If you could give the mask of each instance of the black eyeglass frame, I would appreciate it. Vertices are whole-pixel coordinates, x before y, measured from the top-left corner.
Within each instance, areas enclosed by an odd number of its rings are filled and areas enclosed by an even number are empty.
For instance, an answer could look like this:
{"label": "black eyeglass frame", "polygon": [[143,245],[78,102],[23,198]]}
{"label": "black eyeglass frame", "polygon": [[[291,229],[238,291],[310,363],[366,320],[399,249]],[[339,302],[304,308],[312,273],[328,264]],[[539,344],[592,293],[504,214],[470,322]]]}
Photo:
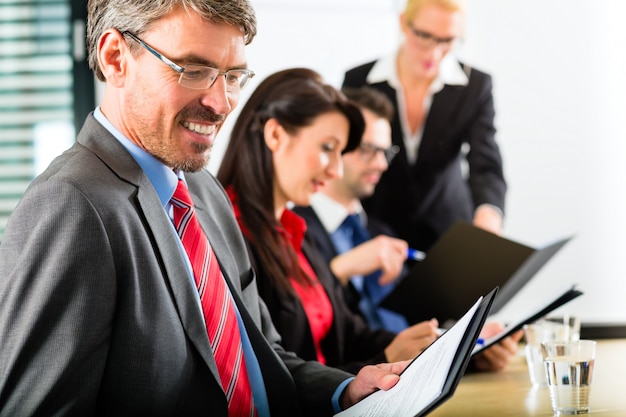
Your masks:
{"label": "black eyeglass frame", "polygon": [[[214,67],[198,64],[191,64],[184,66],[177,64],[159,52],[148,44],[132,33],[128,31],[124,31],[121,35],[130,37],[158,59],[180,74],[178,82],[181,86],[191,89],[202,90],[210,88],[215,82],[219,75],[223,75],[227,80],[226,85],[228,90],[228,87],[234,87],[234,85],[228,83],[229,74],[231,75],[238,72],[243,76],[243,81],[238,77],[234,77],[239,80],[238,87],[241,91],[255,75],[254,71],[244,68],[238,68],[222,71]],[[185,72],[189,66],[204,68],[214,71],[215,76],[211,77],[206,77],[208,81],[208,86],[200,88],[192,87],[188,84],[183,83]],[[233,91],[232,89],[228,91]]]}
{"label": "black eyeglass frame", "polygon": [[393,145],[388,148],[384,148],[376,146],[370,143],[361,143],[357,149],[362,160],[367,163],[372,161],[379,153],[383,154],[387,163],[389,165],[398,153],[399,153],[400,149],[398,145]]}
{"label": "black eyeglass frame", "polygon": [[438,37],[428,32],[420,30],[415,28],[411,22],[407,22],[407,25],[413,35],[425,42],[429,47],[436,47],[441,46],[447,48],[451,47],[454,42],[457,38],[453,37],[444,38]]}

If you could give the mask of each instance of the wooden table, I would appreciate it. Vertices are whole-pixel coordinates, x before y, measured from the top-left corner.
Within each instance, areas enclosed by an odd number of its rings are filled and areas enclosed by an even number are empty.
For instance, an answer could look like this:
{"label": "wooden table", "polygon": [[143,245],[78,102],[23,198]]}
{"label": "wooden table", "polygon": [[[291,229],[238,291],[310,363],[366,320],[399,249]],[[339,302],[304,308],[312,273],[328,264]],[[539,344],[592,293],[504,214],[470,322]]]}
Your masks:
{"label": "wooden table", "polygon": [[[463,377],[453,396],[429,415],[435,417],[460,417],[553,416],[548,387],[531,387],[525,358],[520,354],[505,372],[468,374]],[[598,340],[595,368],[592,383],[589,415],[607,417],[626,417],[626,339]]]}

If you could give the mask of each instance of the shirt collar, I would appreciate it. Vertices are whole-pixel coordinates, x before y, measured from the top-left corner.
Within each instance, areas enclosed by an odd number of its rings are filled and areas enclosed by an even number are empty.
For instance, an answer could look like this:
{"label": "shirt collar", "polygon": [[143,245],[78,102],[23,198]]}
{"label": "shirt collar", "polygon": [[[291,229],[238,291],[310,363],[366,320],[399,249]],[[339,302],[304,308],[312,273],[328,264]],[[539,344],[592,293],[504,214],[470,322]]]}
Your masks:
{"label": "shirt collar", "polygon": [[[301,251],[302,243],[307,227],[304,219],[289,209],[285,209],[280,220],[282,227],[279,227],[277,231],[282,235],[285,240],[289,241],[297,252]],[[231,185],[226,187],[226,192],[232,204],[236,220],[246,238],[250,239],[249,231],[246,229],[243,223],[240,209],[238,205],[236,193]]]}
{"label": "shirt collar", "polygon": [[[336,231],[350,213],[345,207],[327,195],[322,192],[318,192],[311,197],[311,206],[320,220],[325,229],[328,233],[332,233]],[[363,208],[359,202],[356,207],[355,213],[362,215],[364,214]]]}
{"label": "shirt collar", "polygon": [[168,204],[176,188],[179,177],[184,180],[184,176],[182,172],[177,175],[172,169],[167,166],[123,135],[106,117],[102,112],[99,106],[94,111],[94,118],[118,140],[121,144],[131,155],[140,166],[149,179],[156,191],[161,203],[164,208]]}
{"label": "shirt collar", "polygon": [[302,244],[307,227],[304,219],[292,211],[286,208],[283,212],[280,221],[284,228],[284,230],[279,230],[291,243],[296,252],[300,252],[301,250]]}
{"label": "shirt collar", "polygon": [[[430,92],[434,94],[442,89],[446,85],[458,85],[463,86],[467,85],[469,81],[468,77],[459,64],[457,59],[452,53],[448,53],[442,60],[440,64],[440,70],[437,77],[432,83],[430,87]],[[397,74],[396,60],[398,51],[394,53],[383,57],[376,62],[368,74],[367,79],[367,84],[386,82],[395,89],[399,90],[401,86]]]}
{"label": "shirt collar", "polygon": [[451,85],[466,86],[469,82],[468,76],[463,69],[458,60],[452,53],[448,53],[441,61],[439,74],[437,79],[442,85]]}

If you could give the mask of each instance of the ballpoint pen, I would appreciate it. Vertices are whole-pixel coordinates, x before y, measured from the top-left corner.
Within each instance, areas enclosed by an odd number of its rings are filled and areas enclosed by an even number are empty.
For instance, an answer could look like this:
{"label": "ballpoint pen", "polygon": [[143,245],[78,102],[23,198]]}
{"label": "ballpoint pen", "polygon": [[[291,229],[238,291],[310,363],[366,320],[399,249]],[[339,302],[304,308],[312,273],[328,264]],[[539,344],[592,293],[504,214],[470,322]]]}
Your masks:
{"label": "ballpoint pen", "polygon": [[421,261],[425,259],[426,255],[425,253],[416,249],[410,248],[409,247],[407,252],[408,256],[408,260],[409,259],[416,261]]}

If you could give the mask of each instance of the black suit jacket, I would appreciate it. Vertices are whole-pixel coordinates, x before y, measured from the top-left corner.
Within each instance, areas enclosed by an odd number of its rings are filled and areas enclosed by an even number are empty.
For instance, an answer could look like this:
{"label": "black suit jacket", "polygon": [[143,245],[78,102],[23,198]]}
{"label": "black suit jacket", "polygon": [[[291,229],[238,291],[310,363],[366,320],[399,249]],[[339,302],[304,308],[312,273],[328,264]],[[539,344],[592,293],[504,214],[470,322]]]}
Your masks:
{"label": "black suit jacket", "polygon": [[[313,243],[327,265],[330,264],[331,260],[338,255],[337,251],[330,236],[313,208],[309,206],[305,207],[301,206],[297,206],[292,210],[305,219],[307,226],[306,234]],[[352,312],[362,317],[362,313],[359,304],[361,297],[358,291],[350,283],[346,286],[342,286],[343,290],[344,300]],[[367,226],[368,231],[372,237],[380,235],[385,235],[395,237],[393,230],[381,222],[368,217]],[[338,283],[339,281],[335,278]]]}
{"label": "black suit jacket", "polygon": [[[425,123],[416,163],[409,165],[400,122],[396,90],[386,82],[370,84],[374,88],[381,91],[395,103],[396,111],[392,125],[392,139],[394,144],[400,147],[400,152],[383,175],[372,197],[363,200],[363,204],[368,214],[381,220],[392,227],[400,237],[408,241],[410,246],[425,251],[458,219],[472,222],[474,209],[481,204],[492,204],[504,211],[506,185],[503,173],[501,156],[495,139],[494,112],[491,76],[471,68],[468,86],[446,86],[434,95],[431,107]],[[369,62],[346,72],[343,86],[358,87],[367,84],[367,77],[375,62]],[[465,157],[463,150],[464,143],[469,145],[467,156],[469,175],[467,179],[462,175],[461,162]]]}
{"label": "black suit jacket", "polygon": [[[372,330],[359,315],[354,314],[348,307],[343,299],[342,288],[331,274],[327,263],[320,255],[310,237],[305,235],[302,250],[327,293],[333,309],[333,323],[329,333],[322,343],[322,350],[328,365],[356,373],[364,365],[386,362],[383,351],[396,335],[384,330]],[[282,346],[288,351],[294,352],[300,357],[307,360],[317,360],[312,334],[304,308],[297,296],[282,293],[276,285],[275,280],[265,274],[261,268],[257,268],[253,246],[249,244],[253,266],[257,271],[257,283],[260,295],[264,299],[276,328],[282,337]]]}
{"label": "black suit jacket", "polygon": [[[48,169],[31,184],[10,218],[0,250],[0,416],[227,416],[227,405],[207,335],[196,287],[189,277],[174,228],[147,176],[123,146],[90,115],[72,148],[53,161]],[[207,234],[239,310],[259,363],[273,416],[332,415],[331,398],[337,386],[351,374],[302,360],[284,350],[265,306],[257,294],[256,277],[247,255],[247,250],[228,199],[217,180],[206,171],[185,175],[200,223]]]}

